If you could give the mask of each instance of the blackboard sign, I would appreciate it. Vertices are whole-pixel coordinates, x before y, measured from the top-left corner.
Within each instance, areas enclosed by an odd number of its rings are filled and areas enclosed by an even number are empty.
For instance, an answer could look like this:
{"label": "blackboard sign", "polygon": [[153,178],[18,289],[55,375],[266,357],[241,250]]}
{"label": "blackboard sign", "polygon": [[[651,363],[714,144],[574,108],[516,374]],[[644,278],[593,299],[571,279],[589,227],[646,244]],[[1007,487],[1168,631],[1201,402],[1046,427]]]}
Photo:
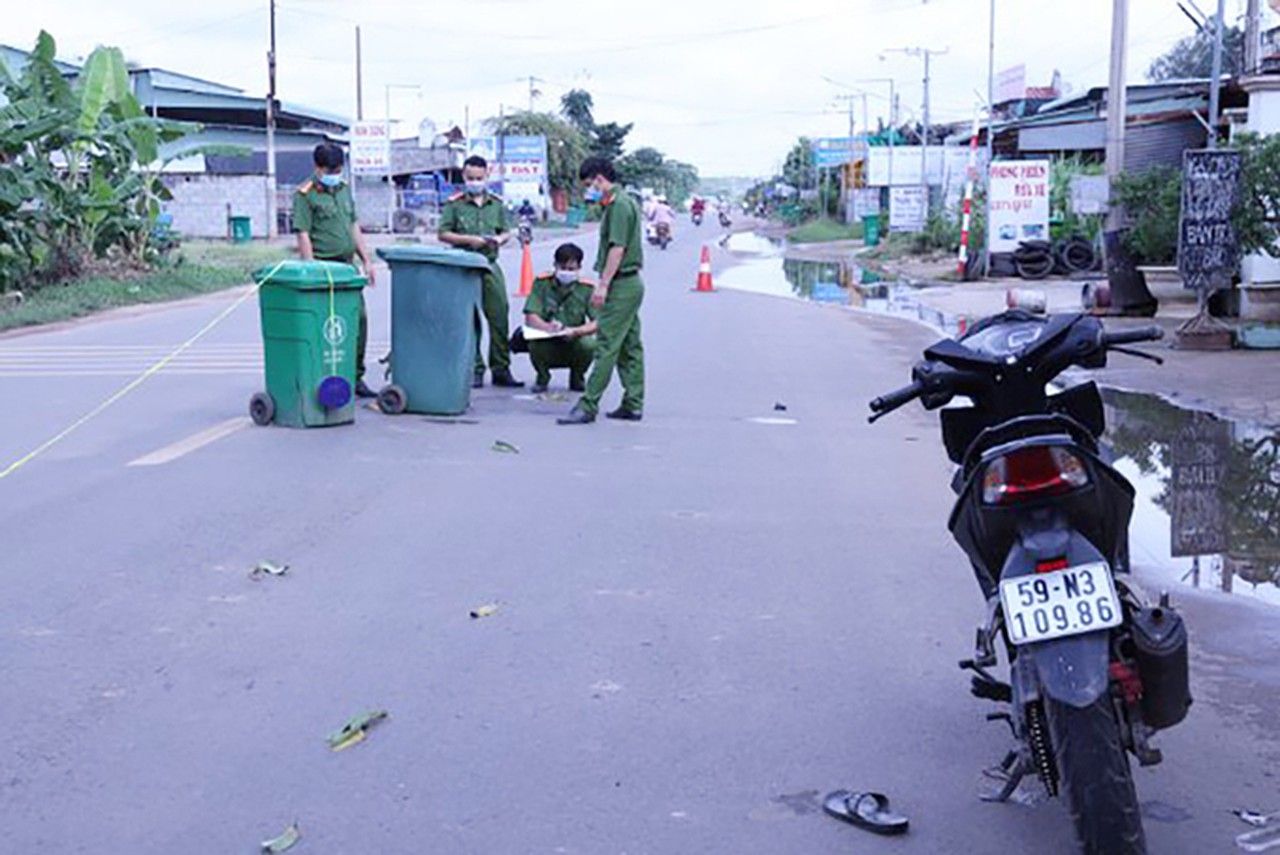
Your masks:
{"label": "blackboard sign", "polygon": [[1228,423],[1206,413],[1194,412],[1188,422],[1180,426],[1170,442],[1170,476],[1167,486],[1171,524],[1171,556],[1186,556],[1222,553],[1228,550],[1228,536],[1226,514],[1226,498],[1223,494],[1227,458],[1231,444],[1231,429]]}
{"label": "blackboard sign", "polygon": [[1230,286],[1239,264],[1238,240],[1231,219],[1238,193],[1241,168],[1240,154],[1234,151],[1214,150],[1189,150],[1184,152],[1178,251],[1178,269],[1186,288],[1206,291]]}

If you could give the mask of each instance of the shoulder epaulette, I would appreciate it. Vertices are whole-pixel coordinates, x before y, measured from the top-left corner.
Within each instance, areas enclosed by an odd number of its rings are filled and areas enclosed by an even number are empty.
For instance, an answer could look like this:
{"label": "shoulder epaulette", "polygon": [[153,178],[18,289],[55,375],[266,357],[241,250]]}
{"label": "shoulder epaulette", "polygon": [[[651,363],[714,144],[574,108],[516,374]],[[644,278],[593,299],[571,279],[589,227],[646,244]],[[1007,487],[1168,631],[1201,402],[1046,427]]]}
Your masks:
{"label": "shoulder epaulette", "polygon": [[577,284],[593,289],[598,285],[598,281],[588,278],[580,278],[577,280]]}
{"label": "shoulder epaulette", "polygon": [[314,188],[314,183],[311,179],[302,184],[297,188],[297,192],[301,194],[305,194],[312,191]]}
{"label": "shoulder epaulette", "polygon": [[554,278],[554,270],[550,270],[537,274],[534,279],[550,279]]}

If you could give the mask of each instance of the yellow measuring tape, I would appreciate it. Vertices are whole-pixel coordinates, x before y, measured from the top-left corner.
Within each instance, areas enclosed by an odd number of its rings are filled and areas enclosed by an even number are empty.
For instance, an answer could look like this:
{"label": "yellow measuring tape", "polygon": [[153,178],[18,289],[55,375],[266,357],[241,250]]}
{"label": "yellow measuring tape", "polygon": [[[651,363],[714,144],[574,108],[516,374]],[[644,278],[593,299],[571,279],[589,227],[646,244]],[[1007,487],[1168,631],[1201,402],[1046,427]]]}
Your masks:
{"label": "yellow measuring tape", "polygon": [[66,428],[11,464],[0,472],[0,481],[9,476],[48,450],[137,388],[148,379],[160,371],[209,332],[247,300],[258,292],[259,288],[273,277],[286,262],[282,261],[275,265],[261,281],[234,301],[231,305],[206,324],[192,336]]}

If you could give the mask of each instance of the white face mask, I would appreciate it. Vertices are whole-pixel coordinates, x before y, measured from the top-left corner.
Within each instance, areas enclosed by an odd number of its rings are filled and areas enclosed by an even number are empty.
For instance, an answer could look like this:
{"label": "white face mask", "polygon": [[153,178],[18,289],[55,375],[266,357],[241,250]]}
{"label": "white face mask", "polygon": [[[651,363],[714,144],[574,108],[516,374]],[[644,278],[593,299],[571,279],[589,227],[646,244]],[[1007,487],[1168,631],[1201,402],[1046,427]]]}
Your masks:
{"label": "white face mask", "polygon": [[465,181],[465,187],[467,192],[472,195],[479,195],[485,192],[486,186],[486,182],[483,180],[469,180]]}
{"label": "white face mask", "polygon": [[555,272],[555,277],[558,282],[563,285],[571,284],[579,279],[580,270],[571,270],[557,269]]}

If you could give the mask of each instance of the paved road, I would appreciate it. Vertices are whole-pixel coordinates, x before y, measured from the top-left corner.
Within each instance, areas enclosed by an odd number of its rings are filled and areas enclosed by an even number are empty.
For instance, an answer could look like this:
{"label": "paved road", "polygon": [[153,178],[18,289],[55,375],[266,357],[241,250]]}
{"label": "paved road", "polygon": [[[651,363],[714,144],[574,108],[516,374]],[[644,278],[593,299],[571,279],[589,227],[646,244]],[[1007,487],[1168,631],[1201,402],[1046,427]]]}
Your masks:
{"label": "paved road", "polygon": [[[898,321],[753,294],[691,295],[698,245],[686,232],[666,254],[649,255],[645,324],[650,394],[644,423],[558,428],[552,417],[569,406],[487,389],[475,397],[471,422],[446,424],[361,410],[355,427],[321,431],[239,428],[249,395],[258,388],[256,311],[246,303],[187,355],[0,484],[1,657],[0,838],[9,852],[244,853],[298,819],[306,852],[576,853],[1071,852],[1069,827],[1059,804],[986,806],[974,799],[979,770],[1006,747],[953,663],[967,652],[980,603],[945,529],[948,472],[932,418],[916,410],[872,428],[862,422],[866,399],[899,383],[928,333]],[[1196,631],[1196,708],[1188,724],[1166,736],[1167,764],[1137,773],[1154,853],[1228,852],[1241,826],[1228,808],[1279,809],[1275,614],[1263,606],[1200,594],[1186,602]],[[53,435],[229,305],[232,295],[0,341],[0,466]],[[822,817],[817,797],[837,785],[885,790],[914,821],[909,838],[885,843]],[[379,706],[391,714],[362,745],[329,752],[323,737],[358,711]],[[288,577],[250,582],[246,571],[264,557],[291,565]],[[374,340],[386,339],[386,287],[374,291]],[[496,600],[497,614],[472,621],[469,608]],[[520,446],[518,456],[490,450],[498,438]]]}

